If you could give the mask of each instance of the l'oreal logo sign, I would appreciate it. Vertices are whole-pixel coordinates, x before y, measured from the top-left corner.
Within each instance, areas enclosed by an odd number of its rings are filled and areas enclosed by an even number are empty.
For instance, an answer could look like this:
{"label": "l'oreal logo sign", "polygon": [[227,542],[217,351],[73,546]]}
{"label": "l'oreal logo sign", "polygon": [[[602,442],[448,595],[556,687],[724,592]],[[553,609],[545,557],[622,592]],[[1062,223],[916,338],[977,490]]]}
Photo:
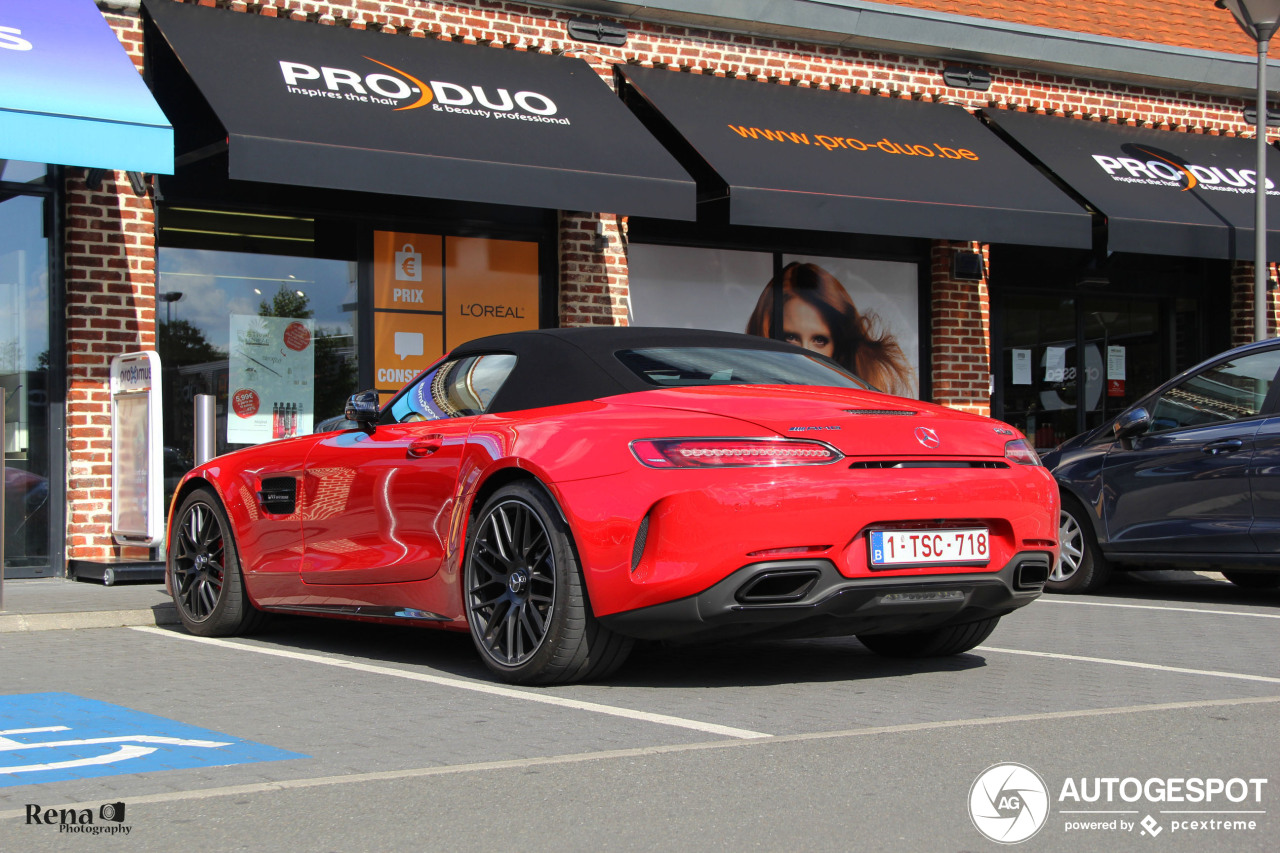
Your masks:
{"label": "l'oreal logo sign", "polygon": [[[1206,190],[1252,194],[1256,185],[1257,170],[1214,166],[1209,167],[1177,161],[1172,157],[1141,146],[1127,146],[1143,157],[1114,157],[1097,154],[1092,155],[1096,163],[1116,182],[1176,187],[1184,191],[1199,187]],[[1265,184],[1268,191],[1274,189],[1274,183],[1268,179]]]}
{"label": "l'oreal logo sign", "polygon": [[312,97],[393,106],[395,111],[405,111],[430,106],[433,111],[496,119],[511,119],[544,123],[570,124],[569,118],[556,117],[558,106],[550,97],[534,91],[511,91],[505,88],[489,90],[479,84],[470,86],[439,80],[424,81],[405,71],[365,55],[367,60],[392,73],[377,71],[365,74],[348,69],[324,66],[318,68],[304,63],[280,60],[279,66],[288,93]]}

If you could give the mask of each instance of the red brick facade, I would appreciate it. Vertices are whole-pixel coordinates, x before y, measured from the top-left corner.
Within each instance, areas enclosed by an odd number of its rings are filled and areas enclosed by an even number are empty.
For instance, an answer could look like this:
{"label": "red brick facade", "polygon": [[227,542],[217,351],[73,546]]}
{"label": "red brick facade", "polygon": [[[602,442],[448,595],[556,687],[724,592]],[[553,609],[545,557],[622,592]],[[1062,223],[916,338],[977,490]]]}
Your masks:
{"label": "red brick facade", "polygon": [[[1050,74],[991,67],[992,89],[982,94],[944,87],[941,61],[628,20],[630,36],[624,48],[568,41],[564,25],[578,13],[501,0],[462,2],[351,0],[347,2],[198,0],[203,5],[327,25],[380,31],[394,37],[439,38],[502,49],[565,53],[582,57],[607,81],[616,62],[668,68],[674,73],[698,73],[875,96],[956,102],[971,107],[1024,110],[1193,133],[1248,135],[1240,116],[1242,101],[1187,92],[1163,91]],[[97,192],[85,188],[85,171],[72,169],[68,184],[67,278],[70,393],[67,418],[68,478],[68,558],[97,560],[140,555],[110,543],[110,439],[108,425],[107,366],[112,355],[155,345],[154,213],[149,199],[135,197],[123,173],[109,174]],[[982,8],[983,18],[1186,47],[1248,53],[1254,48],[1226,13],[1205,0],[1165,3],[1156,14],[1138,0],[999,0]],[[938,402],[979,413],[989,412],[990,352],[989,302],[986,282],[958,282],[950,277],[953,252],[986,247],[939,242],[932,249],[931,327],[933,397]],[[626,220],[610,213],[565,212],[560,220],[560,317],[562,326],[625,324],[629,313]],[[1239,264],[1233,311],[1233,333],[1245,336],[1253,321],[1250,266]],[[107,12],[107,19],[140,66],[141,36],[137,13]],[[959,15],[974,14],[974,6],[948,0],[885,0],[892,4]]]}

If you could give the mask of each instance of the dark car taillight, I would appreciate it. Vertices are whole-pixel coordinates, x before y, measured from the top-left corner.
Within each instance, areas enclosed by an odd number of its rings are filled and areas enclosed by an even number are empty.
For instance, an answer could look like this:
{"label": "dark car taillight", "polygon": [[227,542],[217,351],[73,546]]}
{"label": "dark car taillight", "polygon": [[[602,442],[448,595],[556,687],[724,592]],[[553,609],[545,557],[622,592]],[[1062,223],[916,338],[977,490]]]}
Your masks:
{"label": "dark car taillight", "polygon": [[737,467],[770,467],[831,464],[843,458],[842,454],[834,448],[818,441],[781,439],[697,438],[636,440],[631,445],[632,452],[641,463],[651,468],[714,468]]}

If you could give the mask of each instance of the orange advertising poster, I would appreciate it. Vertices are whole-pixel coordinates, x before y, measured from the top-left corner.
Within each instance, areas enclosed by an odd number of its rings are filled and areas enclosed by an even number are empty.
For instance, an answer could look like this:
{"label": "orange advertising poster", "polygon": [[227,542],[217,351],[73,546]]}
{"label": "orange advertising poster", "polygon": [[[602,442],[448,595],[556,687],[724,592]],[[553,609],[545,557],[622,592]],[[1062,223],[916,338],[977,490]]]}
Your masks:
{"label": "orange advertising poster", "polygon": [[443,289],[442,236],[400,232],[374,231],[374,308],[380,310],[441,311]]}
{"label": "orange advertising poster", "polygon": [[442,317],[438,314],[415,314],[392,312],[374,312],[375,365],[375,387],[381,391],[397,390],[415,377],[437,359],[443,351]]}
{"label": "orange advertising poster", "polygon": [[446,347],[452,348],[473,339],[488,335],[539,328],[538,244],[533,242],[457,237],[447,237],[445,241],[445,311]]}

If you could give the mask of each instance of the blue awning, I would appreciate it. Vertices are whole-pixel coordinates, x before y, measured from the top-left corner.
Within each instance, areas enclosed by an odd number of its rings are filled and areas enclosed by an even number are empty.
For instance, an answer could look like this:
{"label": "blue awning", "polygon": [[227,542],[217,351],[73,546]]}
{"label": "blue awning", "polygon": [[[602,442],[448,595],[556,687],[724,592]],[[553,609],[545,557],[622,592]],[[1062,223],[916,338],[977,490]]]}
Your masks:
{"label": "blue awning", "polygon": [[0,158],[171,175],[174,163],[172,128],[93,0],[42,0],[42,2],[0,3]]}

